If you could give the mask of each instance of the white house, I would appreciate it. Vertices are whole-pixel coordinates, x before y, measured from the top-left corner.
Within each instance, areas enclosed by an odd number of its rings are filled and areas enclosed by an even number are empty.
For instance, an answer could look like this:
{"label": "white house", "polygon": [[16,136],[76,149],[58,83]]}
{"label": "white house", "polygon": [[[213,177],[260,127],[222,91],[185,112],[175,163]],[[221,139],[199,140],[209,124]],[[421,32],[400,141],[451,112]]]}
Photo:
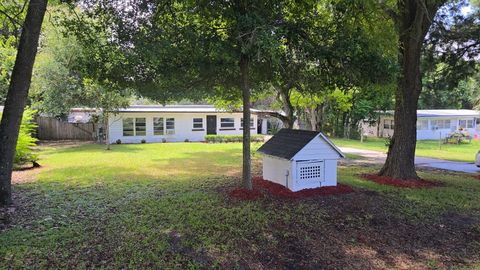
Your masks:
{"label": "white house", "polygon": [[[476,138],[480,135],[480,112],[473,110],[460,110],[447,109],[443,110],[417,110],[417,140],[436,140],[445,138],[450,134],[461,129],[469,133],[471,137]],[[378,117],[380,118],[372,124],[365,121],[361,124],[361,128],[364,135],[376,137],[388,137],[393,135],[394,125],[393,111],[388,111]]]}
{"label": "white house", "polygon": [[303,189],[337,185],[337,161],[345,156],[325,135],[320,132],[302,130],[282,129],[257,150],[263,154],[263,179],[283,185],[293,191],[298,191]]}
{"label": "white house", "polygon": [[[160,142],[165,141],[169,142],[180,141],[204,141],[206,135],[241,135],[243,132],[242,124],[243,124],[242,112],[231,112],[215,108],[214,106],[208,105],[138,105],[118,110],[117,114],[109,116],[109,124],[108,129],[110,142],[115,143],[118,139],[123,143],[140,143],[143,139],[147,142]],[[257,116],[252,112],[250,124],[251,128],[251,134],[257,134]]]}

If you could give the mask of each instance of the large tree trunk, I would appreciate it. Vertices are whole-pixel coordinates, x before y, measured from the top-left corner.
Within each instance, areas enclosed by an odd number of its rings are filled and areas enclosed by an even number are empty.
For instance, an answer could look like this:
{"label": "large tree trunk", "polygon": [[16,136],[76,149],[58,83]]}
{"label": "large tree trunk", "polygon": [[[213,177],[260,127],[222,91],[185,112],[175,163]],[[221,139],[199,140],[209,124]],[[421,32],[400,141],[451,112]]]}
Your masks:
{"label": "large tree trunk", "polygon": [[12,73],[1,122],[0,125],[0,205],[8,205],[12,203],[11,184],[11,178],[16,145],[18,137],[21,122],[26,102],[31,81],[33,67],[37,50],[40,32],[48,0],[31,0],[29,4],[24,24],[22,28],[15,64]]}
{"label": "large tree trunk", "polygon": [[252,190],[253,188],[251,177],[251,164],[250,141],[250,120],[251,116],[250,107],[250,97],[249,74],[249,61],[248,56],[242,53],[240,57],[240,62],[239,62],[241,77],[241,86],[243,98],[243,177],[244,187],[247,189]]}
{"label": "large tree trunk", "polygon": [[378,174],[398,179],[418,179],[415,168],[416,126],[418,100],[422,87],[421,83],[420,60],[422,45],[427,32],[438,9],[440,1],[416,0],[398,0],[398,15],[396,19],[396,24],[399,35],[399,52],[398,59],[401,69],[397,83],[397,88],[395,97],[394,130],[394,134],[391,139],[385,164]]}

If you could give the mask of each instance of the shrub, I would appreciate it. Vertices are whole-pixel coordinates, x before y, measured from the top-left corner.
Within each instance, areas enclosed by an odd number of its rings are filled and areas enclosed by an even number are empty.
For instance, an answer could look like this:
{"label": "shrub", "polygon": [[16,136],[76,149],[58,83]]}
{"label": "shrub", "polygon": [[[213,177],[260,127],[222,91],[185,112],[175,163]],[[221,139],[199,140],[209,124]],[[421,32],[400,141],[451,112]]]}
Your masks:
{"label": "shrub", "polygon": [[166,139],[164,138],[162,138],[162,143],[166,143]]}
{"label": "shrub", "polygon": [[[236,142],[242,142],[244,136],[240,135],[206,135],[205,137],[205,141],[211,143]],[[264,136],[262,135],[251,135],[250,140],[252,142],[263,142],[264,140]]]}
{"label": "shrub", "polygon": [[147,140],[143,139],[141,141],[142,144],[146,143],[146,141]]}
{"label": "shrub", "polygon": [[[37,127],[33,119],[36,111],[28,109],[26,109],[22,118],[16,149],[14,160],[14,165],[17,166],[23,165],[28,163],[32,163],[37,166],[38,156],[34,152],[34,146],[36,145],[37,139],[31,136]],[[1,119],[1,112],[0,117]]]}
{"label": "shrub", "polygon": [[189,142],[189,139],[185,139],[184,142]]}
{"label": "shrub", "polygon": [[116,144],[121,144],[123,142],[119,139],[117,139],[116,142]]}

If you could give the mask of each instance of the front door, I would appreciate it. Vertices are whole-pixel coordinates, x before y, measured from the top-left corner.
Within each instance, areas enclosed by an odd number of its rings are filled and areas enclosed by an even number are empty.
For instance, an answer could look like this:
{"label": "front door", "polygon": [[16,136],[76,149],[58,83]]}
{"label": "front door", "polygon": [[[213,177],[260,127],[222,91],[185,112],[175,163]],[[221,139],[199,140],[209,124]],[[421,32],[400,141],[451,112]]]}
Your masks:
{"label": "front door", "polygon": [[207,135],[216,135],[217,133],[217,117],[214,115],[207,115]]}

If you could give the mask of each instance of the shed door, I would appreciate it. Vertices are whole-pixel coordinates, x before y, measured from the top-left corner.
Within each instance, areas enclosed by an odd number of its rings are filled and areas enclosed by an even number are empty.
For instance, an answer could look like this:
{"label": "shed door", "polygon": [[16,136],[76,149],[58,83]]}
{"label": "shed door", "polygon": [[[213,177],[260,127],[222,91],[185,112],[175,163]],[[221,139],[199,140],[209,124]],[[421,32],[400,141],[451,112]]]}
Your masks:
{"label": "shed door", "polygon": [[216,135],[217,133],[217,119],[216,115],[207,115],[207,135]]}
{"label": "shed door", "polygon": [[308,186],[319,186],[319,182],[324,182],[325,176],[324,178],[325,173],[324,160],[314,160],[312,161],[301,161],[297,162],[297,180],[300,184]]}

